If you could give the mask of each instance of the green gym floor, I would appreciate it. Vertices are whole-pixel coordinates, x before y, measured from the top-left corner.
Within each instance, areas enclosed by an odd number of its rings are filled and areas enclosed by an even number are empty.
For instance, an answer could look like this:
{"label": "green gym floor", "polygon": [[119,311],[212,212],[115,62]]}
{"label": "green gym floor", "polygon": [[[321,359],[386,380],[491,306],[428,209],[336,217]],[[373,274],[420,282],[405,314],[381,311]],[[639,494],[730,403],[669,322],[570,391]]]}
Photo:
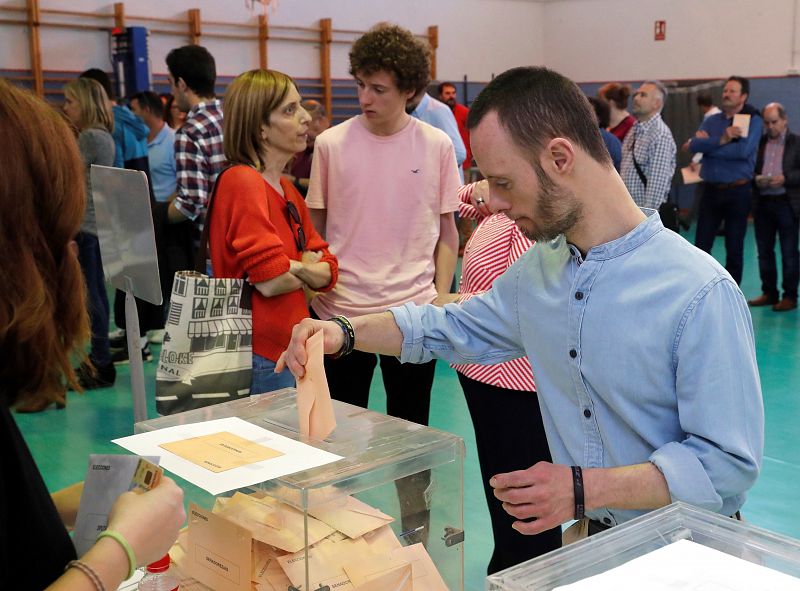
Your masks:
{"label": "green gym floor", "polygon": [[[765,454],[761,476],[751,492],[743,511],[745,519],[758,526],[800,539],[800,512],[797,507],[797,492],[800,485],[800,458],[796,455],[797,423],[800,419],[800,310],[774,314],[768,307],[752,310],[766,415]],[[66,410],[51,409],[34,415],[15,415],[49,488],[53,491],[83,478],[89,453],[121,453],[122,449],[110,443],[111,439],[133,433],[128,367],[123,365],[114,388],[94,391],[82,395],[70,394]],[[463,437],[466,444],[464,507],[466,540],[465,547],[465,588],[471,591],[484,589],[485,572],[492,546],[490,525],[481,483],[471,422],[456,375],[445,363],[439,363],[432,396],[431,426]],[[749,300],[761,293],[753,231],[750,227],[747,236],[743,290]],[[370,407],[385,413],[385,397],[379,375],[375,374]],[[145,363],[149,416],[156,416],[153,402],[155,362]],[[210,496],[188,484],[186,498],[208,506]],[[722,238],[717,239],[714,252],[718,260],[725,260]],[[152,352],[157,356],[157,345]]]}

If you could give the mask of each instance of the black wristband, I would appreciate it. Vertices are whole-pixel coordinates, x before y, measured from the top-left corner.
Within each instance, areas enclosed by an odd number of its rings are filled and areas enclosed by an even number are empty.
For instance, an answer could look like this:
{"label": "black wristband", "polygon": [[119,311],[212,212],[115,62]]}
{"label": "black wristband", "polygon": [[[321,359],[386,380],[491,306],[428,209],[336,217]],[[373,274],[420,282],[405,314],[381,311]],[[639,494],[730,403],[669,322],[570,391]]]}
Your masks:
{"label": "black wristband", "polygon": [[344,334],[344,340],[341,348],[335,353],[329,356],[332,359],[337,359],[349,354],[354,350],[355,344],[355,334],[351,322],[344,316],[340,316],[331,317],[329,320],[337,324],[342,330]]}
{"label": "black wristband", "polygon": [[572,466],[574,497],[574,519],[579,520],[583,519],[585,515],[584,495],[584,491],[582,471],[579,466]]}

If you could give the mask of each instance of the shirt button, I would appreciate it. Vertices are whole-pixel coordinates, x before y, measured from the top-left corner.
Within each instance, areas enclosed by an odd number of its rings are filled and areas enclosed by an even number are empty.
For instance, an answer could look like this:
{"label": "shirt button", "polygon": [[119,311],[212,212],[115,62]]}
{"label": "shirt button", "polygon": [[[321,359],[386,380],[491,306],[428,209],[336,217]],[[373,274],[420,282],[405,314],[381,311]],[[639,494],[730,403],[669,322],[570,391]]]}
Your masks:
{"label": "shirt button", "polygon": [[590,410],[587,408],[588,409],[584,409],[583,413],[586,418],[590,418],[592,414]]}
{"label": "shirt button", "polygon": [[575,299],[578,300],[582,300],[584,296],[583,292],[578,291],[578,292],[575,293]]}
{"label": "shirt button", "polygon": [[570,357],[574,359],[575,358],[577,357],[577,352],[575,349],[571,349],[569,352]]}

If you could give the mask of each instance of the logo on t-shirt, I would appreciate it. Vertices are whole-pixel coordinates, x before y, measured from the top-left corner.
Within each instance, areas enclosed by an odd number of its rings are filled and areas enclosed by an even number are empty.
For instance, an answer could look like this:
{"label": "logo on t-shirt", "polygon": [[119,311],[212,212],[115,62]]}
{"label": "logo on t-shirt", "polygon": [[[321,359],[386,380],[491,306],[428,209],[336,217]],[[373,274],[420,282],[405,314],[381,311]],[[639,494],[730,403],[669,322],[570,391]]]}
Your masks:
{"label": "logo on t-shirt", "polygon": [[418,174],[421,170],[422,169],[413,169],[410,171],[414,174]]}

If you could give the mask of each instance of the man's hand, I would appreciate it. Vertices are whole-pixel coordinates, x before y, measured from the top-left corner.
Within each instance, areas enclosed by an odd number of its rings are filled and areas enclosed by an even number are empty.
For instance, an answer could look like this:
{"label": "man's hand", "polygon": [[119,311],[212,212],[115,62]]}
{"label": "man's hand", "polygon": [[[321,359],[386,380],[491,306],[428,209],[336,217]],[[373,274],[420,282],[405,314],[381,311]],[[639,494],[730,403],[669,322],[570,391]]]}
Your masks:
{"label": "man's hand", "polygon": [[775,175],[777,176],[772,176],[769,180],[768,186],[771,188],[778,188],[783,187],[785,183],[785,179],[784,175]]}
{"label": "man's hand", "polygon": [[275,371],[280,373],[286,366],[297,379],[302,378],[305,373],[305,366],[308,360],[306,345],[308,338],[321,330],[324,334],[324,353],[331,354],[338,352],[344,343],[344,334],[339,325],[333,322],[317,320],[307,318],[294,326],[291,339],[288,347],[281,355],[277,361]]}
{"label": "man's hand", "polygon": [[727,127],[724,134],[722,136],[720,141],[720,145],[724,145],[731,142],[733,140],[742,137],[742,129],[738,127],[732,126]]}
{"label": "man's hand", "polygon": [[707,139],[710,137],[708,133],[706,131],[702,130],[698,130],[695,134],[694,138],[703,139]]}
{"label": "man's hand", "polygon": [[763,189],[768,188],[770,184],[770,177],[765,175],[756,175],[755,180],[756,184],[758,188]]}
{"label": "man's hand", "polygon": [[557,465],[547,462],[539,462],[526,470],[496,475],[490,481],[495,497],[503,502],[503,508],[510,515],[518,519],[511,527],[523,534],[530,535],[537,534],[560,525],[574,517],[574,495],[571,467],[562,465]]}
{"label": "man's hand", "polygon": [[482,216],[488,216],[493,214],[489,207],[490,198],[489,195],[489,185],[488,181],[484,179],[476,183],[476,184],[473,188],[470,198],[471,203]]}

